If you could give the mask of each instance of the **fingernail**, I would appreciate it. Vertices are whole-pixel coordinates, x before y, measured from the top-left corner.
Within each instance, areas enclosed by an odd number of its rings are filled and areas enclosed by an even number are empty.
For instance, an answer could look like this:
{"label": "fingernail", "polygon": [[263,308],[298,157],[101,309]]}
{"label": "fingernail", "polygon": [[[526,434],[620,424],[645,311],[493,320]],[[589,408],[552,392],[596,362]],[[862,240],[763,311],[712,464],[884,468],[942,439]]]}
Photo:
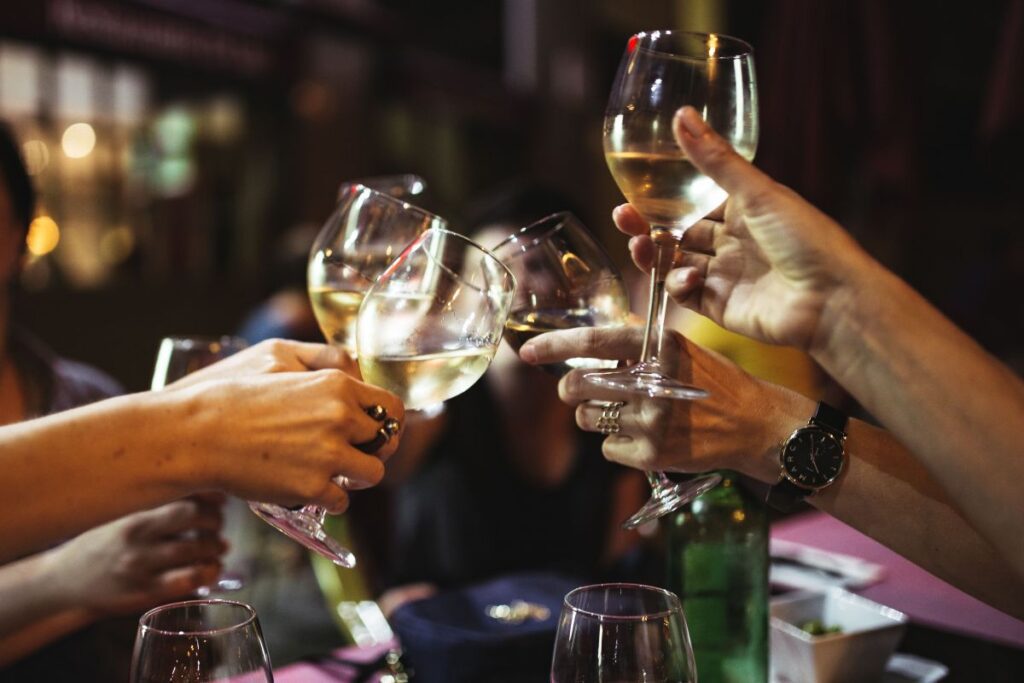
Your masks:
{"label": "fingernail", "polygon": [[639,236],[634,236],[629,239],[628,244],[628,248],[631,252],[635,248],[639,241]]}
{"label": "fingernail", "polygon": [[709,130],[706,122],[694,108],[690,106],[684,106],[678,110],[675,116],[682,124],[685,131],[692,137],[699,137]]}
{"label": "fingernail", "polygon": [[528,343],[520,348],[519,355],[524,362],[531,364],[535,364],[537,360],[537,354],[532,344]]}
{"label": "fingernail", "polygon": [[666,282],[668,286],[676,288],[687,286],[689,279],[689,269],[677,269],[670,272],[667,277]]}

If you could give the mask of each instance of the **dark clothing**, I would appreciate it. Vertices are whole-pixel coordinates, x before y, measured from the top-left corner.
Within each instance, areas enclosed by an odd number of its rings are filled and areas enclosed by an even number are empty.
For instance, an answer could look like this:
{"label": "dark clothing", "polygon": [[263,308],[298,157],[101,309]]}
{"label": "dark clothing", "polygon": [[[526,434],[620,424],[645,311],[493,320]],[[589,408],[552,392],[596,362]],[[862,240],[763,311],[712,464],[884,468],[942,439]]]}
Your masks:
{"label": "dark clothing", "polygon": [[393,496],[392,559],[387,573],[390,586],[425,581],[444,587],[458,586],[512,572],[551,570],[587,579],[596,576],[608,529],[612,482],[618,468],[601,457],[601,435],[580,433],[578,453],[572,470],[560,486],[540,489],[524,480],[516,471],[505,448],[506,437],[486,381],[480,381],[468,392],[448,402],[448,428],[417,474]]}
{"label": "dark clothing", "polygon": [[[103,620],[58,640],[0,671],[0,683],[66,681],[127,681],[137,616]],[[89,366],[58,357],[40,342],[25,333],[13,332],[8,340],[10,353],[19,372],[26,398],[28,417],[39,417],[76,407],[122,393],[122,388],[112,378]]]}

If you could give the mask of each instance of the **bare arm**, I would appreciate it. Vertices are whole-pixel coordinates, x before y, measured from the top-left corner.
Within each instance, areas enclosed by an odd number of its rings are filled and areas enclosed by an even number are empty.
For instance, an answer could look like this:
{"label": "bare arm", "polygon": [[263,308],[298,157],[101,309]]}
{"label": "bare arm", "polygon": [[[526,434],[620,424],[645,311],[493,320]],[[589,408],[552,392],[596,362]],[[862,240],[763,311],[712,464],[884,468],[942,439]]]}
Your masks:
{"label": "bare arm", "polygon": [[[779,446],[794,429],[805,424],[814,411],[814,401],[786,389],[755,379],[728,361],[674,334],[674,344],[665,344],[680,353],[676,374],[711,391],[711,397],[700,401],[665,401],[621,395],[586,383],[579,371],[563,377],[559,392],[563,400],[577,406],[577,422],[583,429],[596,432],[601,408],[587,401],[626,400],[621,416],[622,432],[605,440],[604,451],[608,458],[642,470],[661,469],[690,472],[729,468],[769,484],[779,481]],[[810,501],[816,506],[893,549],[929,571],[994,606],[1017,616],[1024,616],[1024,583],[989,542],[961,514],[932,475],[892,434],[855,419],[849,426],[847,444],[849,461],[841,479]],[[548,363],[579,355],[624,360],[638,358],[642,337],[638,328],[606,329],[591,328],[545,334],[526,344],[520,352],[528,362]]]}

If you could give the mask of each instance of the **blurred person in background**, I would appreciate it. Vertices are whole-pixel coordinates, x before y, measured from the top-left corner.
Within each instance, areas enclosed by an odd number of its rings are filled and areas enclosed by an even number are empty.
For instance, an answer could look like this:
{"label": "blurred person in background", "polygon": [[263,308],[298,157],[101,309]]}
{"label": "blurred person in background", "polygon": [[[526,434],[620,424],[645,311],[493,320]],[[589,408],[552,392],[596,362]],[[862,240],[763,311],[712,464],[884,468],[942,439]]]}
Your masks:
{"label": "blurred person in background", "polygon": [[[697,223],[683,237],[684,254],[666,281],[667,291],[679,302],[735,331],[766,342],[803,348],[890,431],[850,419],[843,429],[843,462],[836,478],[809,494],[807,501],[890,547],[927,570],[980,599],[1015,616],[1024,617],[1024,546],[1017,528],[1024,511],[1018,483],[1024,476],[1024,460],[1017,427],[1024,415],[1024,382],[983,350],[902,281],[871,258],[832,220],[738,156],[692,109],[684,108],[676,119],[676,140],[695,164],[731,194],[723,214]],[[559,386],[563,399],[577,407],[577,422],[594,432],[600,410],[591,401],[623,400],[620,433],[607,437],[603,449],[607,458],[639,468],[694,472],[729,467],[775,487],[781,481],[780,445],[815,412],[814,400],[754,378],[680,336],[673,334],[667,348],[678,375],[711,393],[702,401],[658,401],[611,391],[587,383],[579,372],[569,373]],[[579,355],[635,360],[641,347],[639,330],[560,331],[535,338],[520,349],[525,361],[544,364]],[[647,226],[631,206],[622,206],[613,214],[621,231],[634,236],[630,245],[635,262],[648,269],[654,253]]]}
{"label": "blurred person in background", "polygon": [[[185,596],[216,578],[225,544],[217,537],[221,522],[218,495],[211,494],[131,515],[87,532],[45,552],[0,566],[0,680],[126,680],[138,614],[144,609]],[[122,393],[119,384],[95,368],[61,358],[11,320],[10,301],[24,255],[27,233],[35,212],[35,192],[14,139],[6,125],[0,124],[0,426],[66,410]]]}

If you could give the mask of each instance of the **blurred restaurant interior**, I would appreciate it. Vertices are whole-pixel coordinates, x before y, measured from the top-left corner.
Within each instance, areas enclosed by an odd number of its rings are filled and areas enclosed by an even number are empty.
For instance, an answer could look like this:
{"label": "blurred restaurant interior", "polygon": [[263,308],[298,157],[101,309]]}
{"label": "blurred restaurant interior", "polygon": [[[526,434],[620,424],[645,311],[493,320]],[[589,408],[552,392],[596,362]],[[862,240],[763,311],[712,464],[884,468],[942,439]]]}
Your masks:
{"label": "blurred restaurant interior", "polygon": [[[133,392],[148,388],[158,342],[170,334],[234,335],[254,308],[285,285],[304,286],[306,254],[345,180],[416,172],[428,181],[420,204],[468,233],[481,204],[510,187],[540,185],[563,194],[625,272],[631,270],[624,236],[615,231],[609,212],[623,200],[605,165],[601,137],[602,114],[626,37],[654,27],[720,32],[742,37],[756,48],[762,132],[755,163],[841,222],[861,243],[1006,364],[1024,373],[1024,229],[1024,1],[1003,0],[969,3],[868,0],[429,0],[10,0],[0,4],[0,113],[17,137],[40,197],[12,315],[62,355],[98,366]],[[257,602],[276,664],[334,644],[330,616],[299,613],[317,600],[280,577],[275,607]],[[1021,662],[1018,652],[992,654],[993,661]]]}

